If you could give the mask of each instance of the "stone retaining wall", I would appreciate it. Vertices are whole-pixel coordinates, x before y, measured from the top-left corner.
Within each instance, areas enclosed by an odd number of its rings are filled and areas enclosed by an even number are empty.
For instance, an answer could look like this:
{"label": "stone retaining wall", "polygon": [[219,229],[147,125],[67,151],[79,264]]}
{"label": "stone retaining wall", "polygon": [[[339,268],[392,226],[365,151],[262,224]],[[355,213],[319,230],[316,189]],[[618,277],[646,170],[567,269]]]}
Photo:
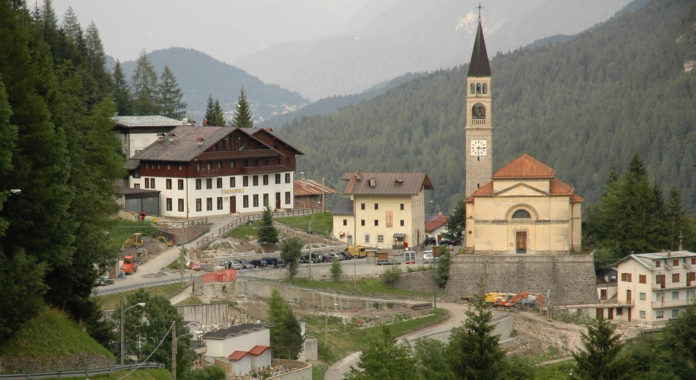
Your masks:
{"label": "stone retaining wall", "polygon": [[433,277],[435,270],[429,270],[425,271],[421,271],[406,273],[402,273],[399,277],[398,281],[393,285],[398,288],[410,291],[425,293],[432,293],[433,289]]}
{"label": "stone retaining wall", "polygon": [[550,300],[552,305],[564,305],[598,303],[595,285],[595,273],[592,255],[556,255],[552,256],[538,255],[470,255],[463,254],[454,256],[451,264],[446,299],[451,302],[456,302],[462,297],[469,297],[477,292],[477,285],[479,278],[483,280],[485,293],[494,291],[516,293],[522,291],[541,293],[545,295],[550,291]]}

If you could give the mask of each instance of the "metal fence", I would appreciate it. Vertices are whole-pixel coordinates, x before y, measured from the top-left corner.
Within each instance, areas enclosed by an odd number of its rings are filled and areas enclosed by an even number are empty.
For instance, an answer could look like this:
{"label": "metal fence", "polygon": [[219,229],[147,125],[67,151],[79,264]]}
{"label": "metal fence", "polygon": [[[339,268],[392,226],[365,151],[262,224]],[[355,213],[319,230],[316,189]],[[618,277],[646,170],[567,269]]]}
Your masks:
{"label": "metal fence", "polygon": [[0,374],[0,379],[10,379],[14,380],[25,379],[36,379],[59,378],[87,377],[97,375],[110,374],[114,372],[125,370],[130,371],[138,369],[165,368],[164,364],[160,363],[133,363],[135,364],[123,365],[114,365],[110,367],[86,369],[43,372],[8,374]]}
{"label": "metal fence", "polygon": [[[218,229],[217,233],[214,232],[207,235],[197,241],[196,244],[197,248],[206,248],[213,240],[220,238],[233,229],[245,224],[250,221],[261,220],[263,215],[259,213],[257,214],[250,214],[236,217],[228,224]],[[283,211],[274,211],[273,216],[275,218],[309,215],[320,212],[320,210],[304,209],[293,209],[295,210]]]}

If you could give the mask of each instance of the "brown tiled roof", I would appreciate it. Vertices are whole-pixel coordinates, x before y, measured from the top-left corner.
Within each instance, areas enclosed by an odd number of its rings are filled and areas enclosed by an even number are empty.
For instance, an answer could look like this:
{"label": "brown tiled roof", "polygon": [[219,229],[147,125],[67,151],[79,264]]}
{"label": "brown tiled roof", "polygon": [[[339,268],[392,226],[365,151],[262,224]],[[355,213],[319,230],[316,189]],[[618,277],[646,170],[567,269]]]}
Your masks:
{"label": "brown tiled roof", "polygon": [[285,141],[280,138],[276,135],[272,133],[272,128],[238,128],[251,136],[254,136],[260,133],[264,133],[269,135],[286,145],[293,150],[298,154],[303,155],[304,153],[295,147],[289,144]]}
{"label": "brown tiled roof", "polygon": [[269,349],[274,349],[270,346],[265,346],[257,345],[247,352],[250,354],[257,356]]}
{"label": "brown tiled roof", "polygon": [[236,361],[240,360],[250,352],[244,351],[234,351],[233,353],[228,356],[228,358],[229,360]]}
{"label": "brown tiled roof", "polygon": [[527,154],[524,154],[519,157],[495,172],[492,177],[494,179],[520,179],[543,178],[553,178],[556,170],[539,161]]}
{"label": "brown tiled roof", "polygon": [[438,215],[438,216],[431,220],[425,223],[425,232],[431,232],[442,226],[446,224],[448,220],[448,217],[444,215]]}
{"label": "brown tiled roof", "polygon": [[294,191],[295,197],[300,196],[318,195],[327,194],[337,194],[336,190],[330,187],[317,182],[313,180],[295,180],[294,183]]}
{"label": "brown tiled roof", "polygon": [[354,173],[345,173],[341,178],[349,182],[344,194],[373,195],[409,195],[418,194],[422,189],[433,190],[432,184],[426,173],[370,173],[356,172]]}

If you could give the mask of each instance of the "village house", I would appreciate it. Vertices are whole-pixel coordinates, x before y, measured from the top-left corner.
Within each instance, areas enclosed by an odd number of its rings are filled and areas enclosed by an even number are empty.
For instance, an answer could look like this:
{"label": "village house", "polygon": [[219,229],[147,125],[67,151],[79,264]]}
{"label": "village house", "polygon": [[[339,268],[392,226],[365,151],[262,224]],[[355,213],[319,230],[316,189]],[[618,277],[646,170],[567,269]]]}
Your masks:
{"label": "village house", "polygon": [[[204,127],[180,126],[168,133],[159,136],[155,141],[133,156],[124,166],[129,171],[128,188],[136,190],[143,189],[158,192],[159,216],[186,218],[262,211],[266,205],[272,209],[293,209],[293,177],[297,156],[302,153],[267,130],[256,128]],[[133,209],[139,205],[133,202],[130,206],[126,197],[126,208]]]}
{"label": "village house", "polygon": [[295,196],[294,207],[300,209],[308,209],[321,210],[326,208],[326,196],[338,193],[332,188],[313,180],[302,178],[294,182],[294,192]]}
{"label": "village house", "polygon": [[141,116],[115,116],[110,119],[116,123],[114,129],[117,133],[122,145],[122,151],[126,158],[130,158],[157,140],[158,136],[171,132],[174,129],[181,126],[193,126],[188,120],[178,120],[158,115],[143,115]]}
{"label": "village house", "polygon": [[333,209],[333,233],[336,238],[348,244],[353,244],[353,234],[357,236],[356,244],[379,248],[399,249],[420,244],[425,238],[424,191],[434,189],[426,173],[367,173],[357,172],[343,174],[342,179],[349,182],[345,192],[351,198],[339,200]]}

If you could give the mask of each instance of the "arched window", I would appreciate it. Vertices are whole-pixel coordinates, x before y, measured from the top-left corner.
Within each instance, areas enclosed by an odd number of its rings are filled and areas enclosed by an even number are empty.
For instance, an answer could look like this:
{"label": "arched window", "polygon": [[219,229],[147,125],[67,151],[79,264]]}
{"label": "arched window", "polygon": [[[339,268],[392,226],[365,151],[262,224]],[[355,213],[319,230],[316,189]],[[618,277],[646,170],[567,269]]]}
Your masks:
{"label": "arched window", "polygon": [[530,213],[526,210],[522,209],[519,209],[514,212],[512,216],[513,219],[530,219],[531,217]]}
{"label": "arched window", "polygon": [[476,84],[472,83],[470,85],[470,93],[471,95],[475,94],[475,85]]}
{"label": "arched window", "polygon": [[477,103],[473,105],[472,110],[472,119],[485,119],[486,115],[486,110],[484,105],[480,103]]}
{"label": "arched window", "polygon": [[482,84],[478,83],[476,85],[476,94],[481,94],[481,85]]}
{"label": "arched window", "polygon": [[485,82],[483,85],[483,94],[487,94],[487,85]]}

